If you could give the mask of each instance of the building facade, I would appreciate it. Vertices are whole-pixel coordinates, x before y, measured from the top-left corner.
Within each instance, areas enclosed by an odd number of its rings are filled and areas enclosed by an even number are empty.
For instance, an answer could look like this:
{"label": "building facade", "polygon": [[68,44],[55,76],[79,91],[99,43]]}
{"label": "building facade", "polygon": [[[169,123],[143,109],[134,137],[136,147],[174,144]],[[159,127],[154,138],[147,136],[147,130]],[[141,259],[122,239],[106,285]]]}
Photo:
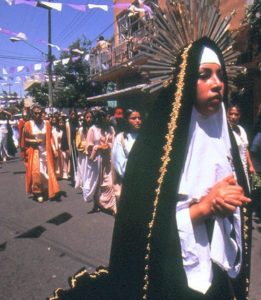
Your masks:
{"label": "building facade", "polygon": [[[151,13],[148,7],[151,2],[154,2],[164,9],[166,0],[142,1],[114,0],[114,36],[105,52],[101,52],[93,51],[90,56],[91,76],[93,80],[106,84],[111,81],[116,88],[114,91],[104,94],[89,98],[88,101],[100,101],[117,100],[121,106],[139,105],[138,104],[146,105],[152,101],[155,97],[146,95],[141,91],[147,80],[140,73],[139,66],[144,63],[144,57],[140,48],[141,45],[145,46],[148,41],[146,34],[146,27],[152,22]],[[252,3],[246,0],[237,0],[233,1],[221,0],[220,5],[221,14],[225,17],[234,11],[234,16],[230,25],[230,31],[238,30],[242,31],[237,42],[238,49],[242,52],[246,51],[248,43],[246,42],[247,32],[242,24],[244,19],[247,5]],[[255,98],[253,100],[253,110],[259,100]],[[258,94],[255,90],[254,95]]]}

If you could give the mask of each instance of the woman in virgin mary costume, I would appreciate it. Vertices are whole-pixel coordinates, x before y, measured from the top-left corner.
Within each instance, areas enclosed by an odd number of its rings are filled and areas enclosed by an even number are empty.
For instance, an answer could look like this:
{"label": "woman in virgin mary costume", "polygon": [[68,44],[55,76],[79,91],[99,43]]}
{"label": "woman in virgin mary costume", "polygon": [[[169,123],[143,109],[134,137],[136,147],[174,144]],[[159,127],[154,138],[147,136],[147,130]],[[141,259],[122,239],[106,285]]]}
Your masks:
{"label": "woman in virgin mary costume", "polygon": [[[190,300],[201,299],[215,300],[248,299],[250,266],[251,226],[251,212],[248,186],[236,143],[226,120],[225,108],[230,80],[229,75],[239,70],[230,63],[235,57],[232,49],[224,46],[228,40],[226,30],[214,29],[212,24],[225,24],[220,21],[210,22],[209,18],[201,20],[202,32],[192,40],[186,36],[179,40],[175,33],[181,28],[175,27],[178,11],[183,17],[183,27],[189,32],[186,22],[189,7],[191,12],[195,11],[194,19],[198,16],[191,2],[183,1],[178,4],[167,0],[167,9],[163,12],[159,9],[153,9],[158,35],[152,38],[154,42],[148,52],[151,58],[145,69],[149,73],[160,65],[162,71],[173,59],[172,70],[152,81],[151,88],[165,86],[143,126],[130,154],[124,179],[118,213],[115,222],[109,268],[98,268],[95,273],[89,275],[85,269],[71,278],[71,290],[57,290],[53,299],[154,299]],[[211,5],[211,12],[203,5],[199,10],[207,16],[218,7]]]}

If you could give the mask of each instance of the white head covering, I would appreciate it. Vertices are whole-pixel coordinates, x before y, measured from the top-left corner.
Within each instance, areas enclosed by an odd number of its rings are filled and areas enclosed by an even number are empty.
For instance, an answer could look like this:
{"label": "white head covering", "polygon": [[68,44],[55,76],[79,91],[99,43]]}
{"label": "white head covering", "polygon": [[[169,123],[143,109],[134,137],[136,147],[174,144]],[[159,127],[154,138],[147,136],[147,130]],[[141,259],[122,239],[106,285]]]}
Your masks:
{"label": "white head covering", "polygon": [[200,64],[209,63],[214,63],[220,65],[221,65],[220,61],[216,53],[211,49],[205,46],[203,49],[202,55],[201,57]]}
{"label": "white head covering", "polygon": [[189,134],[187,148],[187,155],[181,179],[179,190],[179,194],[187,195],[191,198],[199,199],[207,193],[209,188],[210,188],[218,181],[233,173],[230,164],[231,155],[230,151],[231,147],[230,142],[225,110],[223,102],[218,112],[211,116],[206,117],[202,115],[194,108],[193,109],[190,124]]}

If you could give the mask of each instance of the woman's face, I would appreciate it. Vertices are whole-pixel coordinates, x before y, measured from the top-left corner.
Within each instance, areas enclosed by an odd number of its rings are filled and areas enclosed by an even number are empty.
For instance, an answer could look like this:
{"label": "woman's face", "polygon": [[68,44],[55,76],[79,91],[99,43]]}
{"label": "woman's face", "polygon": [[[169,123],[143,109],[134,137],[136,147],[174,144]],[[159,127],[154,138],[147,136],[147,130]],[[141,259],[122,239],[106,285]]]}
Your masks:
{"label": "woman's face", "polygon": [[87,113],[85,116],[85,121],[87,124],[91,124],[93,120],[93,117],[91,113]]}
{"label": "woman's face", "polygon": [[240,112],[238,108],[236,107],[231,107],[228,111],[227,115],[229,123],[233,126],[237,125],[239,122],[240,116]]}
{"label": "woman's face", "polygon": [[58,124],[59,128],[62,128],[60,129],[64,128],[65,124],[65,122],[63,120],[59,120]]}
{"label": "woman's face", "polygon": [[51,119],[51,123],[52,125],[56,125],[57,121],[55,117],[54,117],[52,118]]}
{"label": "woman's face", "polygon": [[215,114],[219,110],[224,94],[224,87],[223,74],[220,65],[213,63],[206,63],[200,65],[199,69],[199,73],[197,83],[197,99],[195,105],[196,109],[203,115],[208,116]]}
{"label": "woman's face", "polygon": [[71,112],[70,117],[70,119],[76,119],[76,117],[77,117],[75,112]]}
{"label": "woman's face", "polygon": [[37,108],[34,108],[32,112],[32,116],[33,120],[37,123],[41,123],[42,121],[42,112],[40,108],[36,107]]}
{"label": "woman's face", "polygon": [[142,123],[142,119],[140,113],[136,111],[135,111],[131,113],[128,118],[128,121],[131,131],[135,132],[139,131],[140,128]]}

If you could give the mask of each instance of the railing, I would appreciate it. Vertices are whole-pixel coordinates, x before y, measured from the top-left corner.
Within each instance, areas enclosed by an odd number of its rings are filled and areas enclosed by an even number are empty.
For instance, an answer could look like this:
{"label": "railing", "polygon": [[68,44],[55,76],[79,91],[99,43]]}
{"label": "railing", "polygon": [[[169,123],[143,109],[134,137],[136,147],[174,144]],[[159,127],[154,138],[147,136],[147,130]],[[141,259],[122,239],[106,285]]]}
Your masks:
{"label": "railing", "polygon": [[120,43],[117,47],[113,46],[108,48],[108,49],[101,52],[96,52],[94,47],[92,50],[89,61],[90,63],[90,74],[93,76],[100,74],[108,70],[112,67],[120,65],[125,63],[134,58],[138,53],[139,55],[140,45],[146,43],[150,43],[146,36],[143,28],[138,31],[129,38]]}

